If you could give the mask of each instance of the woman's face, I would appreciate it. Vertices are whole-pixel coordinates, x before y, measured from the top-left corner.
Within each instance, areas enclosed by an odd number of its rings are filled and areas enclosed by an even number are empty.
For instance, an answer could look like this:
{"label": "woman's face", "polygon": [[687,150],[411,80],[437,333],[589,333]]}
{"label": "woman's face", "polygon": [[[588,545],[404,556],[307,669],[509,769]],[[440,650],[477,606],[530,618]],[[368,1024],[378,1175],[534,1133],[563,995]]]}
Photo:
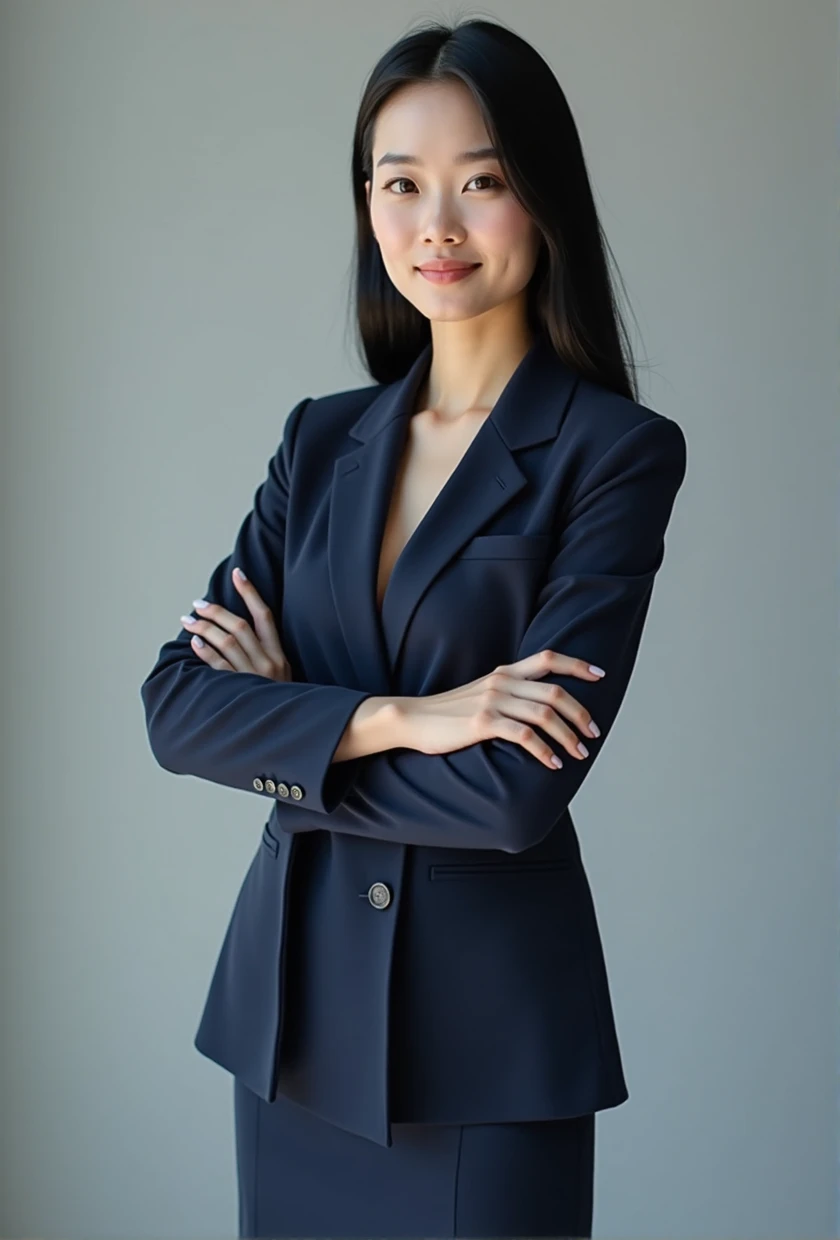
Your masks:
{"label": "woman's face", "polygon": [[[430,320],[459,321],[484,313],[521,293],[533,273],[539,250],[540,231],[509,190],[496,157],[474,153],[491,144],[479,110],[468,88],[459,82],[415,83],[401,88],[383,105],[376,120],[372,162],[374,180],[365,182],[371,223],[387,273],[398,291]],[[445,258],[476,265],[464,278],[440,283],[422,274],[418,267],[432,260]]]}

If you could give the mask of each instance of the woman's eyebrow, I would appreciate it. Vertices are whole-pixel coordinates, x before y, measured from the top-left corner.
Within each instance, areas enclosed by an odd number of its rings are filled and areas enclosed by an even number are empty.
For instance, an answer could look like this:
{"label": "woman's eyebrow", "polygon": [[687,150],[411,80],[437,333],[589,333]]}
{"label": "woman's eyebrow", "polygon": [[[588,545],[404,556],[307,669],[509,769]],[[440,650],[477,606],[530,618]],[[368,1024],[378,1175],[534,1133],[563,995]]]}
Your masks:
{"label": "woman's eyebrow", "polygon": [[[490,158],[498,158],[498,152],[492,145],[471,150],[465,151],[454,157],[453,162],[456,166]],[[376,167],[386,164],[406,164],[418,166],[422,166],[422,161],[413,155],[390,152],[386,152],[376,163]]]}

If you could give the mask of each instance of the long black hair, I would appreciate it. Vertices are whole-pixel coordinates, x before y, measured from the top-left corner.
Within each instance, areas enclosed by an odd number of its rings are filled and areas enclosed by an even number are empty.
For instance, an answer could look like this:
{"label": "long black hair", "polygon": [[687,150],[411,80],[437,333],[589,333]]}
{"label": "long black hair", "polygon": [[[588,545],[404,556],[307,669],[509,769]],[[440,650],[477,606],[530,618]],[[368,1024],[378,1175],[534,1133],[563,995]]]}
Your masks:
{"label": "long black hair", "polygon": [[371,226],[364,181],[373,181],[372,154],[375,121],[381,107],[395,91],[410,83],[455,80],[464,83],[474,96],[512,192],[542,233],[537,263],[527,289],[527,315],[532,332],[546,334],[559,356],[577,373],[633,399],[638,399],[635,369],[628,335],[615,299],[606,258],[609,247],[598,217],[577,129],[565,96],[549,65],[528,42],[503,25],[479,18],[448,24],[429,20],[412,29],[381,56],[365,84],[355,126],[352,157],[352,183],[356,214],[356,241],[353,296],[358,340],[367,369],[376,382],[388,383],[403,376],[431,337],[430,321],[396,289],[386,271]]}

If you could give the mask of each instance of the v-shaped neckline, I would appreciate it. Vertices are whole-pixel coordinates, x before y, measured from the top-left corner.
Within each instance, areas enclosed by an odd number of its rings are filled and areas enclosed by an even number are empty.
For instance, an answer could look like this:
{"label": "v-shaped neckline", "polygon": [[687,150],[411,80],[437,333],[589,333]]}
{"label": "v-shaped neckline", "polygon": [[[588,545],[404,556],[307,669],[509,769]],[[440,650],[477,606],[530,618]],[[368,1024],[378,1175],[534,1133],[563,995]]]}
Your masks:
{"label": "v-shaped neckline", "polygon": [[[530,363],[538,360],[545,343],[543,337],[538,334],[509,377],[493,405],[432,502],[394,560],[379,603],[378,598],[379,570],[383,543],[400,467],[408,444],[411,419],[419,413],[417,398],[430,373],[433,360],[431,345],[427,345],[420,356],[425,358],[424,364],[419,366],[411,384],[401,392],[401,400],[406,403],[394,422],[401,428],[387,448],[387,475],[383,484],[386,491],[376,524],[372,592],[372,605],[380,627],[384,634],[384,619],[393,582],[402,564],[414,550],[420,536],[437,511],[442,501],[465,468],[465,463],[475,450],[475,446],[489,433],[486,428],[489,422],[496,423],[496,409],[505,407]],[[386,427],[382,433],[391,434],[392,430]]]}
{"label": "v-shaped neckline", "polygon": [[427,524],[446,490],[451,486],[477,439],[491,419],[492,409],[478,427],[464,450],[398,553],[394,560],[387,578],[380,603],[378,597],[379,571],[383,546],[392,504],[394,500],[400,469],[409,444],[411,421],[418,411],[404,414],[397,420],[401,426],[401,431],[394,446],[390,450],[388,476],[386,480],[387,497],[383,506],[384,512],[377,529],[378,554],[375,562],[374,585],[374,608],[381,626],[390,588],[398,568],[421,531]]}

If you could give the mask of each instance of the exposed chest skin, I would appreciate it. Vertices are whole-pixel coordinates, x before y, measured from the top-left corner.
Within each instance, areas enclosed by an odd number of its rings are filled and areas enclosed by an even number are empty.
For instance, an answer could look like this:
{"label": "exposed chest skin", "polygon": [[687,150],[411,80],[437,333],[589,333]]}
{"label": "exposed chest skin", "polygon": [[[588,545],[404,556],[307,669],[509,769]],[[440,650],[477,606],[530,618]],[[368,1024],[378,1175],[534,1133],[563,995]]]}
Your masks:
{"label": "exposed chest skin", "polygon": [[447,422],[430,409],[422,409],[411,418],[405,448],[398,468],[385,526],[379,561],[376,592],[377,610],[381,609],[389,579],[398,558],[454,470],[488,415],[490,411],[471,411],[462,415],[454,422]]}

